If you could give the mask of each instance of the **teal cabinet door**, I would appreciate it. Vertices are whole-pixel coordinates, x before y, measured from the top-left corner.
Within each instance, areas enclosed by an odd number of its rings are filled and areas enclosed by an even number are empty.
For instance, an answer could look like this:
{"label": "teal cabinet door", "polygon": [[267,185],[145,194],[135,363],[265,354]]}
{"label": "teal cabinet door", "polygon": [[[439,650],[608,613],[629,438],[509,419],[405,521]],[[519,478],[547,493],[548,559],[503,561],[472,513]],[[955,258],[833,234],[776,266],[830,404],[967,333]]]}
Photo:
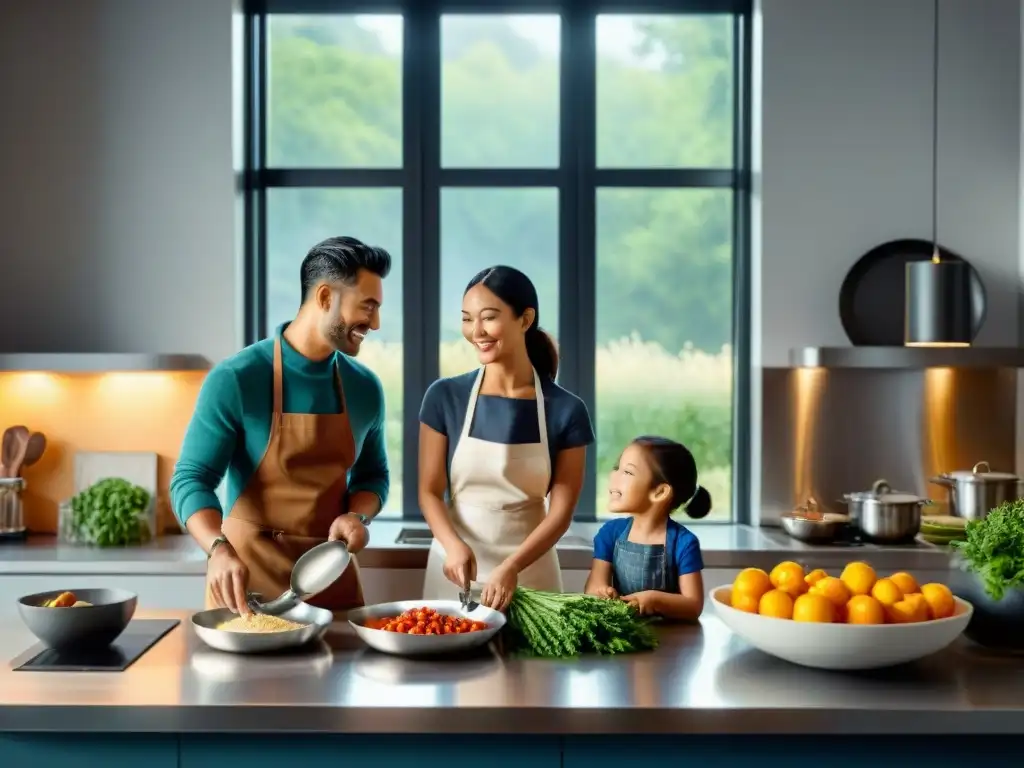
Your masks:
{"label": "teal cabinet door", "polygon": [[24,734],[0,733],[0,754],[3,766],[20,766],[24,768],[70,768],[130,766],[149,768],[178,768],[178,737],[174,735],[110,734],[97,735],[36,733]]}
{"label": "teal cabinet door", "polygon": [[882,768],[904,768],[915,765],[926,765],[930,768],[962,768],[966,765],[983,764],[985,768],[1020,767],[1019,737],[964,735],[907,736],[902,735],[768,736],[738,734],[715,736],[653,736],[633,735],[565,738],[562,768],[623,768],[634,765],[694,768]]}
{"label": "teal cabinet door", "polygon": [[295,734],[251,737],[243,735],[181,736],[179,768],[280,768],[285,765],[319,765],[341,768],[450,768],[471,764],[491,768],[561,768],[561,741],[553,737],[453,735],[312,735]]}

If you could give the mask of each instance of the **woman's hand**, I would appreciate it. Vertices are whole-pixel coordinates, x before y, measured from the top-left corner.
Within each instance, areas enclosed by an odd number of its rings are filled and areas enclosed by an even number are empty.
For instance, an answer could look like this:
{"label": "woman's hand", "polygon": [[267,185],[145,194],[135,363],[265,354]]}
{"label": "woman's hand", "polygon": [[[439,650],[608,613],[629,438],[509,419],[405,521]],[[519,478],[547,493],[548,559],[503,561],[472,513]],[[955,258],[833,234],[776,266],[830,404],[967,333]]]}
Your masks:
{"label": "woman's hand", "polygon": [[462,541],[456,538],[456,542],[453,546],[445,547],[446,557],[443,567],[443,571],[446,578],[461,589],[468,589],[471,583],[476,578],[476,562],[474,552]]}
{"label": "woman's hand", "polygon": [[518,573],[514,568],[507,564],[503,564],[492,571],[491,575],[483,587],[480,603],[497,611],[505,611],[511,602],[517,585]]}

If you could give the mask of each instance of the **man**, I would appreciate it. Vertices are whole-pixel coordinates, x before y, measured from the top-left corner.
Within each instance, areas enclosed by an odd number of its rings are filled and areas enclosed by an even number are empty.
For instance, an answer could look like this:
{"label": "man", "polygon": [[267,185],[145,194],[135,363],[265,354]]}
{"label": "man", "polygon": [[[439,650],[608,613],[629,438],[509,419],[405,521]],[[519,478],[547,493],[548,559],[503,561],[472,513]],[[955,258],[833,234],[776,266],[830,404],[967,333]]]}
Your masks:
{"label": "man", "polygon": [[[300,268],[302,302],[295,320],[278,328],[274,337],[253,344],[215,367],[204,381],[170,485],[171,504],[178,518],[208,555],[207,605],[248,615],[247,590],[272,600],[288,588],[291,570],[297,558],[311,547],[328,539],[345,541],[353,555],[368,543],[367,523],[386,503],[389,487],[382,385],[377,376],[354,360],[368,331],[378,329],[383,279],[390,273],[391,255],[350,237],[335,237],[317,244],[304,259]],[[331,589],[308,602],[337,612],[364,605],[358,567],[354,561]],[[226,517],[214,492],[226,475]]]}

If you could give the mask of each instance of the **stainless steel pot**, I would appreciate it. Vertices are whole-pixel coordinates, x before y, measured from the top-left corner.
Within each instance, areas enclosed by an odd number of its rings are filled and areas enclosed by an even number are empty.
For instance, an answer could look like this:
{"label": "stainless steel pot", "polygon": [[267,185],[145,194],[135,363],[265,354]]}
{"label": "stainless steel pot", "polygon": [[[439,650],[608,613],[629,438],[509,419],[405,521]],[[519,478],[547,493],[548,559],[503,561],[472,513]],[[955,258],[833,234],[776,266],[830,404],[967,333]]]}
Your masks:
{"label": "stainless steel pot", "polygon": [[931,483],[949,488],[949,511],[951,515],[959,516],[969,520],[983,519],[991,510],[1005,502],[1021,498],[1021,479],[1018,475],[1007,472],[993,472],[986,460],[978,463],[969,471],[960,471],[945,473],[930,479]]}
{"label": "stainless steel pot", "polygon": [[921,507],[932,504],[930,500],[908,493],[893,491],[887,481],[880,479],[874,483],[871,491],[845,494],[844,497],[852,523],[870,540],[881,543],[904,543],[913,540],[920,530],[921,518]]}

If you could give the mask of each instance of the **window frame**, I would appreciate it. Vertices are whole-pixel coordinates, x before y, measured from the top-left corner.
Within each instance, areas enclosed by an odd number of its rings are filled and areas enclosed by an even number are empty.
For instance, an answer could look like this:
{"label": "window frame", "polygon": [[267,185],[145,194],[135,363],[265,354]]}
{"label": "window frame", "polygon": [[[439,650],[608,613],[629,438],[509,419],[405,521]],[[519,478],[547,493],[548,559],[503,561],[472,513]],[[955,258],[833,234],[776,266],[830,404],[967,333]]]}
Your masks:
{"label": "window frame", "polygon": [[[401,188],[403,196],[403,479],[402,520],[422,520],[414,485],[405,481],[418,475],[418,412],[423,392],[439,376],[440,320],[440,197],[444,187],[547,187],[559,190],[559,383],[582,398],[593,414],[596,395],[596,200],[599,187],[732,189],[733,195],[733,446],[731,521],[713,521],[750,524],[751,438],[751,146],[752,0],[250,0],[245,5],[245,241],[244,246],[245,344],[250,344],[267,336],[267,191],[272,188]],[[652,14],[733,14],[733,168],[598,168],[596,161],[596,17],[601,13]],[[403,164],[401,168],[268,168],[266,160],[266,21],[269,14],[365,14],[400,14],[404,17],[402,72]],[[442,168],[441,158],[441,15],[452,13],[556,13],[561,16],[560,117],[560,165],[555,168]],[[575,519],[581,522],[596,521],[596,448],[588,451],[586,477]]]}

